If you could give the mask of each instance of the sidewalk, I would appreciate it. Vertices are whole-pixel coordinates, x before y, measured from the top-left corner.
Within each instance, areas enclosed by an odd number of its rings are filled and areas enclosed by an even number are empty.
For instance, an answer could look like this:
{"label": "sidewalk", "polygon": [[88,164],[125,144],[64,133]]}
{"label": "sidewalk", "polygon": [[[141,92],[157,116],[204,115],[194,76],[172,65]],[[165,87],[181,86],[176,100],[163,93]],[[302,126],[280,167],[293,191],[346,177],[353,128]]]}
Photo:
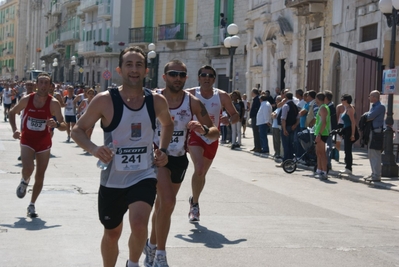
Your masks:
{"label": "sidewalk", "polygon": [[[345,155],[343,150],[340,151],[340,155],[339,162],[332,160],[332,170],[329,171],[329,178],[334,178],[345,179],[364,184],[373,187],[387,189],[397,191],[399,192],[399,181],[398,177],[392,178],[382,177],[381,182],[377,182],[369,183],[363,179],[371,174],[371,169],[369,161],[367,157],[367,150],[362,148],[353,148],[353,170],[352,175],[344,174],[340,174],[338,171],[344,169],[345,165],[344,160]],[[269,156],[262,154],[249,151],[254,147],[253,138],[252,127],[247,127],[245,134],[246,137],[241,140],[242,144],[240,148],[235,149],[238,150],[256,155],[260,157],[263,157],[269,160],[275,160],[273,156],[274,154],[272,136],[269,132],[268,136],[268,140],[270,152]],[[306,166],[298,163],[298,168],[307,169],[310,171],[313,171],[313,167]],[[286,174],[282,169],[276,167],[276,172],[278,171]],[[230,146],[230,144],[221,144],[221,146]]]}

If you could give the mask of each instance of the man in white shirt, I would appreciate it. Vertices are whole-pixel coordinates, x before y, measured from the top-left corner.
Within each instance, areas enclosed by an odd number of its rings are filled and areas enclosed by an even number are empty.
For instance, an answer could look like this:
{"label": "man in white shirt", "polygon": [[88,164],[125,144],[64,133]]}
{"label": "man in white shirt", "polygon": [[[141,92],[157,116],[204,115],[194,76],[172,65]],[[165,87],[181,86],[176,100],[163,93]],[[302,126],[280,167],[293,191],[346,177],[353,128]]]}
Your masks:
{"label": "man in white shirt", "polygon": [[272,121],[271,116],[272,112],[272,108],[271,104],[267,101],[267,97],[263,94],[260,98],[260,107],[257,114],[257,118],[256,122],[259,129],[261,148],[261,149],[260,153],[267,154],[269,154],[269,148],[267,134]]}

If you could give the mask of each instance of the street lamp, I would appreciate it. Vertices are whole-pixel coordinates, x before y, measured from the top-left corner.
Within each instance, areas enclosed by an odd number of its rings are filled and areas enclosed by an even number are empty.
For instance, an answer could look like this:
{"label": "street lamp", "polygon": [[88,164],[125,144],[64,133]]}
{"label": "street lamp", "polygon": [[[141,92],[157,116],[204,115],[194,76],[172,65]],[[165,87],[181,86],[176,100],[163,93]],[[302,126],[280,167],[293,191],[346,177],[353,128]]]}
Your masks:
{"label": "street lamp", "polygon": [[54,58],[53,61],[52,65],[54,69],[54,76],[53,74],[54,78],[54,82],[57,82],[57,72],[58,62],[57,58]]}
{"label": "street lamp", "polygon": [[[393,131],[392,127],[394,123],[393,116],[393,94],[389,93],[388,96],[388,100],[387,115],[385,123],[386,124],[386,128],[384,136],[385,139],[384,144],[384,153],[382,156],[382,171],[381,175],[384,177],[398,177],[398,167],[396,164],[395,157],[393,153]],[[386,16],[387,20],[387,25],[392,29],[391,33],[390,54],[389,69],[395,69],[395,56],[396,34],[396,25],[399,24],[399,17],[398,13],[399,5],[399,0],[380,0],[379,4],[379,8],[382,13]]]}
{"label": "street lamp", "polygon": [[74,56],[71,57],[71,62],[70,62],[72,67],[72,71],[71,80],[72,84],[74,84],[74,70],[76,63],[76,57]]}
{"label": "street lamp", "polygon": [[31,66],[31,70],[35,70],[35,62],[32,62]]}
{"label": "street lamp", "polygon": [[42,60],[41,63],[41,67],[43,71],[44,71],[44,70],[46,66],[46,64],[44,60]]}
{"label": "street lamp", "polygon": [[148,54],[148,59],[150,60],[151,64],[151,68],[150,83],[150,87],[151,89],[154,88],[153,83],[155,71],[155,63],[156,53],[155,51],[156,47],[154,43],[150,43],[148,46],[149,53]]}
{"label": "street lamp", "polygon": [[230,61],[229,80],[229,84],[228,93],[232,92],[233,88],[233,58],[237,47],[239,46],[240,42],[240,37],[237,35],[238,31],[238,26],[235,24],[231,24],[227,27],[227,31],[230,36],[225,38],[223,44],[224,42],[224,46],[228,49],[230,57]]}

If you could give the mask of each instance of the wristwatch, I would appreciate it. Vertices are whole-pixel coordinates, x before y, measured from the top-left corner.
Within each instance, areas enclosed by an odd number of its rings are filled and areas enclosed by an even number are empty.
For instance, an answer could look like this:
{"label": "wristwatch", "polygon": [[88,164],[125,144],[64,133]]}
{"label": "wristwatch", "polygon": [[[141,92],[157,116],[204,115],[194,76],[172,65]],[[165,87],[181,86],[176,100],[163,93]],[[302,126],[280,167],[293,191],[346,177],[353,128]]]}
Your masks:
{"label": "wristwatch", "polygon": [[202,136],[206,136],[209,132],[209,127],[205,125],[202,125],[203,128],[205,132],[206,133],[202,134]]}
{"label": "wristwatch", "polygon": [[167,149],[165,148],[160,148],[159,150],[166,154],[167,155],[169,155],[169,153]]}
{"label": "wristwatch", "polygon": [[60,124],[57,120],[56,123],[56,127],[54,128],[59,128],[60,126]]}

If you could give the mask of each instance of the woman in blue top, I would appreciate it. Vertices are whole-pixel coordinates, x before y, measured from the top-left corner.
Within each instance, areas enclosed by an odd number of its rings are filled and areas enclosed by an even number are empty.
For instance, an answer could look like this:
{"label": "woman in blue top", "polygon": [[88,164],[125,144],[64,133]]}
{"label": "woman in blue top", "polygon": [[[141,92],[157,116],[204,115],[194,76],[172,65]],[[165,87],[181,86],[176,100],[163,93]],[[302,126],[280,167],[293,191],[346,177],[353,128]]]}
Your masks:
{"label": "woman in blue top", "polygon": [[345,93],[341,98],[341,102],[345,108],[345,110],[342,114],[341,117],[344,123],[343,130],[344,147],[345,157],[345,170],[341,170],[340,172],[350,174],[352,173],[352,165],[353,161],[352,152],[352,144],[356,141],[355,136],[356,125],[355,118],[355,108],[351,105],[352,99],[351,95]]}

